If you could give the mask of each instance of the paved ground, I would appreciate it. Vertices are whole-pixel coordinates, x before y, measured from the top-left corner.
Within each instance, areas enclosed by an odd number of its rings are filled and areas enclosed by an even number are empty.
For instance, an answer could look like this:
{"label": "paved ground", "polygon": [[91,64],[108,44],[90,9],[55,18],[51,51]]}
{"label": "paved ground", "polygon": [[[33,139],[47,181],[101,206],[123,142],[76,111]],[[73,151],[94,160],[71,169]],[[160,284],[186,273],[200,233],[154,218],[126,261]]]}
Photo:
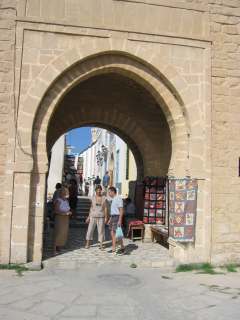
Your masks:
{"label": "paved ground", "polygon": [[84,249],[86,230],[87,226],[82,226],[77,228],[70,228],[69,239],[66,248],[63,253],[55,257],[52,256],[52,240],[53,232],[52,228],[46,236],[44,255],[44,265],[50,267],[65,269],[73,269],[80,266],[84,263],[102,264],[109,263],[120,263],[128,266],[134,263],[140,267],[170,267],[173,265],[173,261],[168,254],[168,250],[157,243],[150,243],[139,241],[132,241],[126,238],[124,241],[126,248],[126,254],[123,256],[117,256],[110,253],[111,249],[111,243],[108,229],[106,229],[106,243],[105,241],[106,248],[104,251],[100,251],[96,240],[98,235],[95,233],[93,246],[89,249]]}
{"label": "paved ground", "polygon": [[[52,257],[52,231],[47,235],[45,243],[45,267],[42,271],[26,272],[21,278],[13,271],[0,271],[0,320],[86,320],[90,319],[103,320],[189,320],[240,320],[240,272],[214,275],[209,275],[190,273],[176,273],[170,270],[171,260],[166,249],[157,244],[126,241],[128,255],[115,257],[109,253],[110,246],[103,252],[99,250],[96,242],[89,250],[83,249],[86,227],[81,228],[71,228],[69,239],[66,252],[56,257]],[[130,268],[131,263],[136,263],[137,268]],[[111,244],[107,241],[107,245]]]}
{"label": "paved ground", "polygon": [[21,278],[11,271],[0,271],[0,320],[75,320],[79,319],[116,320],[156,320],[160,319],[167,320],[240,320],[240,274],[214,275],[167,273],[160,269],[150,268],[140,268],[132,269],[125,265],[110,262],[102,265],[82,264],[81,268],[70,270],[64,270],[56,268],[47,268],[41,271],[27,272]]}
{"label": "paved ground", "polygon": [[90,205],[90,201],[88,197],[79,197],[77,205],[77,219],[71,219],[70,222],[71,227],[66,248],[60,255],[53,257],[53,228],[47,228],[44,239],[44,266],[50,268],[72,269],[80,267],[84,263],[102,264],[109,263],[120,263],[128,266],[134,263],[135,264],[140,267],[166,267],[170,268],[173,264],[173,260],[169,257],[168,250],[156,243],[143,242],[141,241],[133,242],[126,238],[124,242],[126,249],[126,254],[120,257],[109,253],[111,250],[111,244],[108,226],[106,226],[105,233],[106,239],[105,243],[106,249],[103,251],[99,250],[97,243],[97,231],[95,229],[93,245],[89,250],[84,249],[87,229],[87,225],[85,221],[89,211]]}

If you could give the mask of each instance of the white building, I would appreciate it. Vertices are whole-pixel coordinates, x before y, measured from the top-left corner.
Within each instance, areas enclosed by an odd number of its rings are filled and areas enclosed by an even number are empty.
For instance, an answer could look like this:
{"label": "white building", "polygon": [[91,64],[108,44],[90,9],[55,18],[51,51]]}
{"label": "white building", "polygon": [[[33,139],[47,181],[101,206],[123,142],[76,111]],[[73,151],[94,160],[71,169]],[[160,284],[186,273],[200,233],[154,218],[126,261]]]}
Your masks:
{"label": "white building", "polygon": [[[79,155],[75,154],[75,160],[73,164],[76,170],[78,163],[78,159],[80,156],[83,160],[83,178],[90,183],[90,190],[89,195],[93,195],[94,189],[93,182],[98,175],[102,181],[102,179],[107,170],[110,176],[110,185],[115,186],[120,194],[124,197],[128,195],[128,187],[129,181],[135,181],[137,176],[137,171],[135,161],[132,153],[125,142],[121,138],[105,129],[97,128],[91,128],[92,138],[91,145],[80,154]],[[59,138],[52,148],[50,166],[48,180],[48,194],[52,194],[54,192],[56,183],[62,181],[62,178],[64,166],[64,151],[70,153],[72,146],[66,146],[65,135]]]}
{"label": "white building", "polygon": [[49,171],[48,179],[47,184],[48,182],[48,195],[52,195],[54,192],[56,183],[60,182],[61,184],[63,175],[64,161],[65,141],[65,135],[62,135],[55,143],[51,151],[51,155]]}
{"label": "white building", "polygon": [[137,172],[135,161],[131,151],[129,149],[125,142],[113,133],[101,128],[92,128],[92,144],[79,155],[83,158],[83,178],[90,183],[90,196],[93,192],[93,181],[98,176],[102,179],[106,171],[108,171],[110,176],[110,184],[116,187],[121,195],[125,197],[128,193],[128,185],[129,181],[136,180]]}

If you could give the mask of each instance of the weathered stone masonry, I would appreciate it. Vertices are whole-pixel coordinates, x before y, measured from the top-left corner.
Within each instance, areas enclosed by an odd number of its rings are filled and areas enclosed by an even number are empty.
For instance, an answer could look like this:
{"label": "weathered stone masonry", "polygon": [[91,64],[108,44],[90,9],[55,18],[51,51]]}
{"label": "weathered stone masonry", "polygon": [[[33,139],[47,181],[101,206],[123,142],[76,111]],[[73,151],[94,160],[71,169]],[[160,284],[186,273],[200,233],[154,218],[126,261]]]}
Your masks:
{"label": "weathered stone masonry", "polygon": [[[11,178],[9,181],[6,176],[6,163],[8,156],[12,157],[12,153],[8,147],[8,139],[10,138],[9,131],[14,132],[14,120],[13,115],[16,113],[13,94],[14,82],[15,43],[16,5],[16,1],[0,1],[0,186],[1,190],[0,197],[0,242],[2,246],[0,244],[0,252],[1,260],[8,261],[8,256],[9,246],[4,251],[4,240],[10,238],[10,233],[11,215],[7,215],[5,209],[7,202],[10,206],[9,199],[11,202],[12,194],[12,187]],[[15,119],[15,125],[16,123],[16,117]]]}
{"label": "weathered stone masonry", "polygon": [[213,210],[212,258],[215,263],[228,260],[231,261],[240,259],[240,217],[239,213],[240,205],[240,177],[238,177],[238,159],[240,155],[240,140],[239,136],[240,132],[240,2],[235,0],[209,1],[209,7],[211,23],[211,37],[213,42],[212,49],[212,97],[213,101],[212,110],[212,144]]}
{"label": "weathered stone masonry", "polygon": [[[219,264],[240,259],[240,225],[239,206],[240,179],[238,173],[240,118],[239,104],[240,100],[240,4],[238,0],[98,0],[58,0],[0,0],[0,183],[4,188],[0,195],[0,262],[41,261],[43,210],[47,156],[46,151],[63,130],[95,120],[109,127],[115,126],[143,155],[149,143],[146,138],[150,134],[156,144],[166,132],[163,127],[168,124],[172,142],[170,164],[166,161],[169,173],[178,176],[190,175],[199,178],[198,216],[195,245],[182,245],[171,243],[170,252],[179,262],[210,261]],[[148,100],[150,104],[159,106],[166,120],[160,121],[157,110],[155,119],[146,119],[144,105],[141,112],[124,111],[120,118],[110,117],[101,97],[102,108],[95,118],[89,107],[90,102],[87,92],[91,92],[91,77],[110,71],[114,72],[114,82],[121,78],[129,85],[130,94],[121,100],[131,102],[134,109],[134,103],[132,87],[147,90],[155,100]],[[169,152],[160,156],[149,152],[148,157],[143,158],[143,171],[148,173],[157,171],[161,162],[169,158]],[[79,84],[78,99],[86,104],[78,110],[74,106],[70,93],[66,95],[70,87]],[[73,116],[66,117],[61,126],[57,126],[65,104],[69,104]],[[89,88],[84,94],[84,80],[89,78]],[[135,112],[134,126],[123,125],[129,120],[132,124]],[[150,123],[153,131],[147,131]],[[158,120],[162,131],[158,131]],[[105,100],[111,102],[110,95]]]}

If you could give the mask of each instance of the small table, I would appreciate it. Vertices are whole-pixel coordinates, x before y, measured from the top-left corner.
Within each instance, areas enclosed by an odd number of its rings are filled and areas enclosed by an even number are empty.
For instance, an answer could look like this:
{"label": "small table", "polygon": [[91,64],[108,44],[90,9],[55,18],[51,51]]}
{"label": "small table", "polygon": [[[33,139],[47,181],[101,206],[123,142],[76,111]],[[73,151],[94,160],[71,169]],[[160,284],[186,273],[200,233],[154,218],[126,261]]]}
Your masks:
{"label": "small table", "polygon": [[151,231],[151,238],[153,243],[154,241],[155,240],[162,245],[167,248],[169,248],[169,245],[167,241],[168,239],[168,229],[167,229],[162,226],[160,226],[154,225],[150,227]]}
{"label": "small table", "polygon": [[[132,222],[131,220],[129,224],[128,235],[130,235],[131,240],[144,240],[144,232],[145,228],[143,222],[139,220],[133,220]],[[135,236],[134,233],[134,231],[140,231],[140,235],[139,236]]]}

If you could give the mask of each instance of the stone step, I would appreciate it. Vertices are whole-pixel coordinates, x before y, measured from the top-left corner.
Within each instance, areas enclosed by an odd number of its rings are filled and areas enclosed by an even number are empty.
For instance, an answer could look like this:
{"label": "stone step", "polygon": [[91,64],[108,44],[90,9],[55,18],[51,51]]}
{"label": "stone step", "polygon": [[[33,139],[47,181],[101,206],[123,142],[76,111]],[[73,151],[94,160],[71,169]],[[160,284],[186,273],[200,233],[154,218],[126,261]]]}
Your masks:
{"label": "stone step", "polygon": [[84,209],[89,210],[91,206],[89,205],[90,206],[86,205],[77,205],[77,208],[81,210],[82,209]]}
{"label": "stone step", "polygon": [[89,215],[89,211],[77,211],[76,214],[76,216],[88,216]]}
{"label": "stone step", "polygon": [[87,225],[85,221],[77,221],[71,220],[69,224],[70,228],[76,228],[85,227]]}
{"label": "stone step", "polygon": [[76,216],[76,220],[81,220],[86,219],[87,216],[80,215],[82,216]]}
{"label": "stone step", "polygon": [[78,196],[78,200],[80,200],[82,202],[89,202],[90,204],[91,200],[90,198]]}
{"label": "stone step", "polygon": [[80,208],[90,208],[91,206],[92,205],[82,204],[77,203],[77,207]]}
{"label": "stone step", "polygon": [[89,211],[90,209],[90,207],[81,207],[77,206],[76,209],[80,211],[81,210],[85,211]]}
{"label": "stone step", "polygon": [[77,202],[78,204],[87,205],[91,205],[91,202],[89,201],[83,201],[80,199],[79,198]]}
{"label": "stone step", "polygon": [[77,201],[78,205],[89,206],[91,205],[91,202],[82,202],[81,200],[79,201],[78,199],[78,203]]}
{"label": "stone step", "polygon": [[79,211],[89,211],[90,209],[90,207],[79,207],[81,208],[77,207],[75,208]]}

